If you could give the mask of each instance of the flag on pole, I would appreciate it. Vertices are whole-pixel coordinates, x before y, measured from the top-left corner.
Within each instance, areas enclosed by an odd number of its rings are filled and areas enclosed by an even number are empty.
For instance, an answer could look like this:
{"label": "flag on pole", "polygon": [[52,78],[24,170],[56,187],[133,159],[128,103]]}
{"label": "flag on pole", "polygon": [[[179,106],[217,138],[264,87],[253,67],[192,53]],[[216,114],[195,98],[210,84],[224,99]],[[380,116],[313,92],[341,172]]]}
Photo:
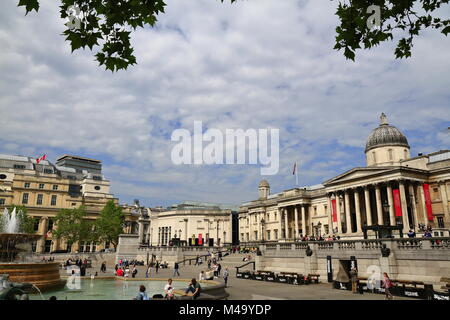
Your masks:
{"label": "flag on pole", "polygon": [[297,176],[296,177],[296,184],[298,187],[298,175],[297,160],[294,164],[293,171],[293,175]]}
{"label": "flag on pole", "polygon": [[36,159],[36,163],[39,164],[40,162],[41,161],[46,160],[46,154],[45,154],[39,158]]}

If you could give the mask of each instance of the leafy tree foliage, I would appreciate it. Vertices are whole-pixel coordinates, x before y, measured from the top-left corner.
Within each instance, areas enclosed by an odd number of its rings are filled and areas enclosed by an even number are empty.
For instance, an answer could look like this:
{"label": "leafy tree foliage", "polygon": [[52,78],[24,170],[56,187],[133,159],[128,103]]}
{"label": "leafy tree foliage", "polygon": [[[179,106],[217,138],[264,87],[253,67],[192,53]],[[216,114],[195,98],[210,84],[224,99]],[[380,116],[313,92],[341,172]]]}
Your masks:
{"label": "leafy tree foliage", "polygon": [[[104,65],[107,70],[115,71],[126,68],[130,65],[136,64],[136,58],[133,54],[134,50],[130,42],[130,35],[132,31],[147,26],[155,26],[158,15],[163,13],[166,6],[165,0],[60,0],[60,16],[64,19],[69,19],[68,27],[64,32],[66,40],[70,42],[72,51],[88,47],[91,51],[95,46],[100,48],[95,55],[99,65]],[[398,42],[395,54],[397,58],[410,58],[414,37],[419,35],[419,31],[429,28],[436,29],[446,35],[450,32],[450,20],[437,17],[431,15],[443,5],[448,4],[449,0],[339,0],[336,14],[340,20],[340,24],[336,29],[336,43],[334,48],[338,50],[344,49],[344,54],[347,59],[355,60],[355,51],[362,48],[369,49],[385,41],[394,39],[394,32],[404,33]],[[372,4],[380,7],[381,11],[381,26],[377,29],[368,28],[367,21],[373,14],[367,10]],[[39,0],[19,0],[19,6],[25,7],[26,13],[39,10]],[[74,28],[73,11],[75,7],[81,9],[76,14],[79,24]],[[237,0],[229,0],[232,4]]]}
{"label": "leafy tree foliage", "polygon": [[80,206],[79,208],[69,209],[62,209],[57,215],[54,220],[57,226],[56,230],[53,231],[53,236],[59,239],[64,239],[70,245],[76,242],[85,241],[95,241],[95,233],[92,232],[93,228],[93,223],[86,219],[86,210],[84,206]]}
{"label": "leafy tree foliage", "polygon": [[125,217],[122,211],[121,207],[116,205],[113,200],[109,200],[101,212],[100,217],[96,220],[95,225],[95,231],[97,235],[99,240],[112,243],[115,249],[118,243],[119,235],[123,233],[123,228]]}
{"label": "leafy tree foliage", "polygon": [[[369,49],[385,41],[393,40],[395,35],[399,34],[401,38],[398,41],[395,53],[396,58],[407,58],[411,56],[411,50],[413,46],[413,39],[423,30],[428,28],[437,30],[447,36],[450,31],[450,19],[444,19],[431,15],[442,6],[449,3],[449,0],[350,0],[348,1],[339,1],[338,8],[336,14],[339,18],[341,23],[336,29],[337,32],[335,49],[339,50],[344,48],[344,54],[347,59],[355,60],[355,51],[362,48]],[[373,5],[380,7],[380,24],[378,28],[369,28],[367,21],[373,16],[373,11],[367,9]]]}

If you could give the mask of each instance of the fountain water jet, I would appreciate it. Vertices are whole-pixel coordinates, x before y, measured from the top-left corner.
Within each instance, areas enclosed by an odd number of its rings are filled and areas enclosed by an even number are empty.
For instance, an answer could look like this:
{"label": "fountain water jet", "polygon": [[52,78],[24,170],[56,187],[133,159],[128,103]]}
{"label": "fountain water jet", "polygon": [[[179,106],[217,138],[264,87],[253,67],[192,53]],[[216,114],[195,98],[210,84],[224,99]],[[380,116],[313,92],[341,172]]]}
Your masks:
{"label": "fountain water jet", "polygon": [[17,262],[19,254],[27,251],[26,246],[30,247],[29,244],[42,238],[42,235],[20,233],[21,222],[19,218],[23,216],[21,210],[17,213],[15,207],[10,214],[6,208],[0,218],[0,274],[9,275],[9,279],[14,282],[29,283],[43,290],[63,286],[66,282],[61,280],[59,272],[59,263],[23,263]]}

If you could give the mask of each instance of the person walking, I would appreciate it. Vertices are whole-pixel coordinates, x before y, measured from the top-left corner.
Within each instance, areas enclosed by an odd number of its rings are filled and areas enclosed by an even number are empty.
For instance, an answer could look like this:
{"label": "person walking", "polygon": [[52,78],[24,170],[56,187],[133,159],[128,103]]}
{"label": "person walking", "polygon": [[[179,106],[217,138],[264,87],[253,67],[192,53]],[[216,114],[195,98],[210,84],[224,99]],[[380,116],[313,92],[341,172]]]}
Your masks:
{"label": "person walking", "polygon": [[160,267],[160,265],[158,261],[156,261],[155,270],[156,274],[158,274],[158,271]]}
{"label": "person walking", "polygon": [[390,289],[391,288],[393,287],[393,284],[388,275],[385,271],[384,274],[384,276],[382,286],[385,290],[385,298],[390,300],[393,299],[393,295],[391,294]]}
{"label": "person walking", "polygon": [[358,273],[356,268],[355,267],[351,269],[350,274],[352,286],[352,293],[356,294],[357,293],[358,293],[357,287],[358,281]]}
{"label": "person walking", "polygon": [[224,284],[225,282],[225,287],[227,287],[227,283],[229,274],[228,267],[225,267],[223,274]]}
{"label": "person walking", "polygon": [[179,269],[179,265],[176,261],[174,264],[173,278],[175,275],[176,273],[179,277],[180,276]]}

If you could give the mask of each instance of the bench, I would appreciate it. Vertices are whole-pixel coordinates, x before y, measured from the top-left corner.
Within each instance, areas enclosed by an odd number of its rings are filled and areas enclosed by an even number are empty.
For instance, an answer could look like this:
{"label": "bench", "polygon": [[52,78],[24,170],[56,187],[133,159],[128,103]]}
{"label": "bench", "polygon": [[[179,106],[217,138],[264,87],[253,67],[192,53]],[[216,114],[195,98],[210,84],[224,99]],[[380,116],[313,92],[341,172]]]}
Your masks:
{"label": "bench", "polygon": [[308,278],[315,282],[315,283],[319,283],[319,280],[320,274],[308,274]]}

